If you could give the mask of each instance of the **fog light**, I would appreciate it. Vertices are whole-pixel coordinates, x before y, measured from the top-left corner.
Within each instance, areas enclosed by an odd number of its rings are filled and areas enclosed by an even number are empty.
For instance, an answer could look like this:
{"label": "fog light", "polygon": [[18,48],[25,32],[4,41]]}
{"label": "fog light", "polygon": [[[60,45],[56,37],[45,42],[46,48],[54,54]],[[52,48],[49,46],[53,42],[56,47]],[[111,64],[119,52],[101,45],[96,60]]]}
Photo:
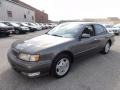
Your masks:
{"label": "fog light", "polygon": [[31,73],[27,73],[23,72],[21,73],[30,77],[33,77],[41,75],[40,74],[40,72]]}

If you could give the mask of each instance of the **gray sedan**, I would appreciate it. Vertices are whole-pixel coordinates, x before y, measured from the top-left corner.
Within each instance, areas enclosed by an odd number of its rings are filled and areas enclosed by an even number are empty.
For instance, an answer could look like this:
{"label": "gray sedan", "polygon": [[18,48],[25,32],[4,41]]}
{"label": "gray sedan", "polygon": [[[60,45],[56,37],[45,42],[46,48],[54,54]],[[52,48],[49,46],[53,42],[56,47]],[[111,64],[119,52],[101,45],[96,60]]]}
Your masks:
{"label": "gray sedan", "polygon": [[48,73],[53,76],[59,78],[60,78],[66,75],[69,71],[72,64],[76,57],[90,53],[95,52],[102,52],[103,54],[107,54],[110,50],[111,45],[114,43],[114,35],[108,33],[104,26],[100,25],[102,24],[95,23],[77,22],[78,23],[73,22],[71,23],[64,23],[59,25],[51,30],[45,34],[41,36],[36,37],[28,40],[22,41],[17,41],[13,43],[8,53],[8,59],[10,63],[14,70],[30,77],[43,75]]}

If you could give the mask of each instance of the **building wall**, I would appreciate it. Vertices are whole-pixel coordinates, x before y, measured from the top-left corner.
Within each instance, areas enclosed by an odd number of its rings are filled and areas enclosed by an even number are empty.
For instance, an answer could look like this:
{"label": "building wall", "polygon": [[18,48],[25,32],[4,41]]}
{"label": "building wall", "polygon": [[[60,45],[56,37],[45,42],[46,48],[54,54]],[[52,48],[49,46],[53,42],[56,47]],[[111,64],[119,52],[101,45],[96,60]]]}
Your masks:
{"label": "building wall", "polygon": [[[35,22],[35,12],[34,11],[27,8],[21,6],[15,3],[8,1],[4,0],[0,0],[2,2],[0,6],[0,21],[18,21],[31,22]],[[7,11],[12,11],[12,17],[8,17],[8,15]],[[25,20],[24,15],[26,15],[26,19]]]}
{"label": "building wall", "polygon": [[[24,5],[22,6],[29,8],[34,11],[35,11],[35,21],[39,23],[47,23],[48,21],[48,14],[33,7],[21,1],[17,0],[16,0],[20,5]],[[15,1],[15,0],[14,0],[14,1]]]}
{"label": "building wall", "polygon": [[35,10],[35,21],[41,23],[47,23],[48,21],[48,14],[45,13],[38,10]]}

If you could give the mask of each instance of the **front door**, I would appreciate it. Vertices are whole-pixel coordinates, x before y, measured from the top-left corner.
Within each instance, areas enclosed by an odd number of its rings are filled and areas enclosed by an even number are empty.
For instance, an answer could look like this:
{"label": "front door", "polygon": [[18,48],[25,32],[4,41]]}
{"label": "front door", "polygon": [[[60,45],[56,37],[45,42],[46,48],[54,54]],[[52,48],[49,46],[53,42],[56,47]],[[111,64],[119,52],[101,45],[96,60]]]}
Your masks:
{"label": "front door", "polygon": [[[83,30],[82,34],[80,36],[80,41],[78,41],[75,47],[76,51],[76,55],[78,55],[92,50],[96,48],[98,41],[96,38],[95,33],[95,29],[94,31],[93,25],[86,25]],[[86,35],[88,36],[85,36]]]}

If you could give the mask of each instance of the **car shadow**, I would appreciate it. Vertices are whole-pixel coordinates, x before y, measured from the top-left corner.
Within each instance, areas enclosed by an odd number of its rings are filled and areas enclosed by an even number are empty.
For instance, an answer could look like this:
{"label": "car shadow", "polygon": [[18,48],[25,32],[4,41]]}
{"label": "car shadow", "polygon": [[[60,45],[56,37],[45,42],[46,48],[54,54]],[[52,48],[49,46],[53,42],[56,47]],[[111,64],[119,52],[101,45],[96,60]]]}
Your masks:
{"label": "car shadow", "polygon": [[3,35],[2,36],[1,34],[0,39],[7,38],[5,39],[12,37],[12,35],[7,36]]}

